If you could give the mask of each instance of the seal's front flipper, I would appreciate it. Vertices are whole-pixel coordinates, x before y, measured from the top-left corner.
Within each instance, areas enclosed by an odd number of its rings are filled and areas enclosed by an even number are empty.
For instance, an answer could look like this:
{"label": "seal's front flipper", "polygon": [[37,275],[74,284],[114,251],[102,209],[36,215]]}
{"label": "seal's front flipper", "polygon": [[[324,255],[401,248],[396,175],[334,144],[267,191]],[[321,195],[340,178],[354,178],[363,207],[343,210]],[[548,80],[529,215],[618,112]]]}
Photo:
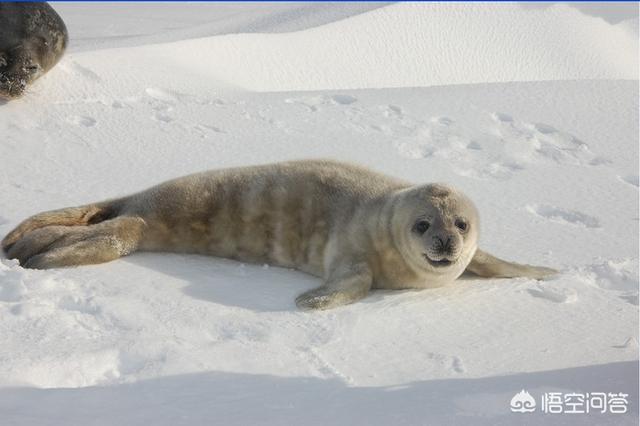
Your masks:
{"label": "seal's front flipper", "polygon": [[367,265],[357,265],[349,268],[348,272],[342,273],[338,278],[328,280],[324,285],[306,292],[296,298],[296,304],[300,309],[307,310],[313,309],[320,310],[330,309],[335,307],[352,303],[365,297],[372,285],[372,274]]}
{"label": "seal's front flipper", "polygon": [[558,271],[550,268],[519,264],[503,260],[495,257],[479,249],[478,249],[466,270],[481,277],[494,278],[502,278],[525,277],[536,279],[541,279],[558,273]]}

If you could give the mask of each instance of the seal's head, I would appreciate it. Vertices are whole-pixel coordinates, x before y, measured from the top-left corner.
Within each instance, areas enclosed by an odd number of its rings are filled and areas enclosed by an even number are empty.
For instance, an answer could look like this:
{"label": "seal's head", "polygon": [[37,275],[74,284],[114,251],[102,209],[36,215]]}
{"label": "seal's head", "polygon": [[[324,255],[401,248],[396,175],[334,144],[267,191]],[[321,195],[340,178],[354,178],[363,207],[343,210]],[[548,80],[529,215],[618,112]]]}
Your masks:
{"label": "seal's head", "polygon": [[444,278],[455,279],[464,271],[476,251],[479,232],[479,222],[477,210],[471,200],[452,187],[442,184],[430,184],[409,189],[401,194],[403,208],[395,211],[394,218],[394,236],[405,260],[413,269]]}
{"label": "seal's head", "polygon": [[18,46],[11,49],[0,51],[0,98],[10,99],[14,99],[22,96],[27,86],[42,74],[42,69],[39,63],[29,51],[23,46]]}

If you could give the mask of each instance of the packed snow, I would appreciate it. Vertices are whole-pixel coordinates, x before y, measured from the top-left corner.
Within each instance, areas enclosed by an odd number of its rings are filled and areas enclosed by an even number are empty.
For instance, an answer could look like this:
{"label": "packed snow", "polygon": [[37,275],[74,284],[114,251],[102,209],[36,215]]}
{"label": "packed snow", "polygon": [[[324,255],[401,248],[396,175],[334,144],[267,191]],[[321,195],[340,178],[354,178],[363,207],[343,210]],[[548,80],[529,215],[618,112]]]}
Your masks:
{"label": "packed snow", "polygon": [[[353,162],[418,183],[440,181],[458,186],[476,202],[482,218],[481,248],[506,259],[557,268],[561,274],[542,282],[528,279],[485,280],[467,275],[449,287],[421,291],[375,291],[359,303],[324,312],[301,312],[295,308],[294,296],[320,284],[318,279],[296,271],[193,255],[138,253],[107,264],[44,271],[23,269],[15,260],[0,258],[0,425],[409,424],[638,424],[638,16],[612,22],[565,4],[533,9],[516,4],[409,3],[87,4],[53,4],[68,25],[72,45],[61,63],[32,86],[25,98],[0,104],[0,235],[4,235],[26,217],[40,211],[87,203],[135,192],[167,179],[207,169],[307,158],[332,158]],[[540,397],[548,393],[628,393],[627,413],[544,414]],[[524,389],[539,403],[535,413],[511,413],[510,400]]]}

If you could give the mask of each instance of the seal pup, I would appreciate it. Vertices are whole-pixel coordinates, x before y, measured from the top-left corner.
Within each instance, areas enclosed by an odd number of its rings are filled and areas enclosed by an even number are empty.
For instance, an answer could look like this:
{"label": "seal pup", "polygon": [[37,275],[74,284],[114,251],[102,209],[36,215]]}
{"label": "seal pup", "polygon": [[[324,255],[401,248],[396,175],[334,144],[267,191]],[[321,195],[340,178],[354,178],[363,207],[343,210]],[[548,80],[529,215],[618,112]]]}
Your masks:
{"label": "seal pup", "polygon": [[14,99],[22,96],[27,86],[51,69],[61,58],[66,48],[68,41],[68,33],[64,22],[51,6],[46,3],[31,3],[27,2],[13,3],[4,3],[0,4],[0,99]]}
{"label": "seal pup", "polygon": [[21,223],[3,239],[2,246],[8,257],[17,259],[24,267],[41,269],[107,262],[139,250],[206,254],[249,262],[266,263],[300,270],[324,278],[324,284],[299,296],[295,302],[302,309],[326,309],[353,302],[366,296],[370,289],[401,289],[438,287],[452,282],[466,270],[484,277],[527,277],[539,279],[555,272],[551,269],[506,262],[478,249],[479,221],[476,207],[466,196],[448,185],[430,184],[417,186],[358,166],[338,162],[308,160],[209,171],[172,180],[133,195],[113,200],[37,214]]}

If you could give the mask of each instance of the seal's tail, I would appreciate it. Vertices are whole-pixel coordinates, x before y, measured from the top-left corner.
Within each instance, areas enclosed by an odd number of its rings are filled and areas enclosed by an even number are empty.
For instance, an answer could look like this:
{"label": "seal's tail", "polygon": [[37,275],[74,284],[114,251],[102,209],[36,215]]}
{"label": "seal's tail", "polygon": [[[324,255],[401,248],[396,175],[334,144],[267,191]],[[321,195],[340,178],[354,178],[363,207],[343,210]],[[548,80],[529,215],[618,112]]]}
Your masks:
{"label": "seal's tail", "polygon": [[2,240],[2,248],[9,258],[17,258],[22,266],[35,268],[45,268],[105,262],[127,254],[136,249],[144,227],[144,219],[132,216],[120,216],[122,199],[100,203],[45,212],[32,216],[21,223]]}

